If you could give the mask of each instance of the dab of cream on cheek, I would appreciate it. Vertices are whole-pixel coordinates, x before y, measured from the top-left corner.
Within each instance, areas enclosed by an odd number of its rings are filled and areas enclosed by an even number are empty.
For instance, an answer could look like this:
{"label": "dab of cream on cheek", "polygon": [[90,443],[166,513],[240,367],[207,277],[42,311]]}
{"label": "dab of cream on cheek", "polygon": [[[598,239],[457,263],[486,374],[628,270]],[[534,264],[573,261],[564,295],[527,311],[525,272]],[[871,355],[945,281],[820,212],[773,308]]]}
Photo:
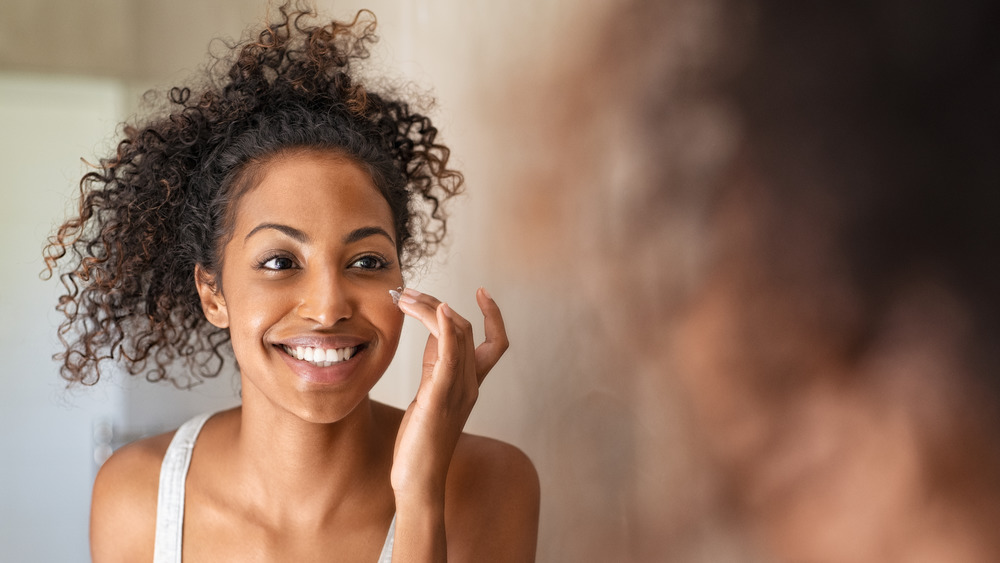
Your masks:
{"label": "dab of cream on cheek", "polygon": [[389,293],[392,299],[394,305],[398,305],[398,303],[401,297],[402,292],[404,288],[401,286],[394,290],[389,290]]}

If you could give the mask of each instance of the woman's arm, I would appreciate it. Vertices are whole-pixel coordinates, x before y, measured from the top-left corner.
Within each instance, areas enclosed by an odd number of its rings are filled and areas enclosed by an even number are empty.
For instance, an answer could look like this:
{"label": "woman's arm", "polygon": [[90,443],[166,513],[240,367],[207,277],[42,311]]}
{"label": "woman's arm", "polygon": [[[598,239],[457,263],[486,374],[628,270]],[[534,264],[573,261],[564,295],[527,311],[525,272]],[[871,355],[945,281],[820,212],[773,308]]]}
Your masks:
{"label": "woman's arm", "polygon": [[397,523],[393,561],[443,561],[442,552],[452,561],[501,562],[530,562],[535,560],[539,514],[540,490],[537,472],[529,458],[515,446],[485,437],[463,434],[459,440],[448,472],[443,513],[440,504],[408,504],[397,494]]}
{"label": "woman's arm", "polygon": [[465,434],[460,440],[449,472],[446,513],[449,559],[453,561],[522,562],[534,561],[536,551],[540,496],[538,476],[532,463],[525,454],[515,447],[497,440]]}
{"label": "woman's arm", "polygon": [[[485,290],[477,291],[477,301],[485,317],[485,342],[476,348],[470,323],[436,298],[407,289],[399,302],[400,309],[423,323],[431,333],[425,348],[421,383],[417,395],[405,413],[397,438],[391,479],[396,498],[397,522],[393,561],[445,561],[450,554],[480,561],[525,561],[524,553],[530,549],[533,558],[537,527],[538,495],[537,476],[529,460],[515,448],[495,441],[462,435],[464,425],[477,399],[481,382],[509,345],[499,308]],[[491,532],[505,539],[499,551],[469,539]],[[510,474],[497,470],[507,468]]]}
{"label": "woman's arm", "polygon": [[160,466],[172,434],[165,434],[122,447],[101,466],[95,481],[91,504],[90,539],[91,555],[93,563],[109,563],[143,561],[153,561],[157,496]]}

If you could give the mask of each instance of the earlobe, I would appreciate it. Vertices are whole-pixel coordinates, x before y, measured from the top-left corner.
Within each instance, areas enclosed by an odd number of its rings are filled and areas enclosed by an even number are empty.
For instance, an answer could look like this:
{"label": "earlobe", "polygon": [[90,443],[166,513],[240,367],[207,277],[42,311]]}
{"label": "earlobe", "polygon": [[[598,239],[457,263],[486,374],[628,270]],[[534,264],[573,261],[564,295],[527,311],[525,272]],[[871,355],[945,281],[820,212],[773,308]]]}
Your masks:
{"label": "earlobe", "polygon": [[199,265],[196,265],[194,274],[196,286],[198,291],[203,311],[208,321],[218,328],[229,328],[228,312],[224,297],[219,289],[215,276],[209,273]]}

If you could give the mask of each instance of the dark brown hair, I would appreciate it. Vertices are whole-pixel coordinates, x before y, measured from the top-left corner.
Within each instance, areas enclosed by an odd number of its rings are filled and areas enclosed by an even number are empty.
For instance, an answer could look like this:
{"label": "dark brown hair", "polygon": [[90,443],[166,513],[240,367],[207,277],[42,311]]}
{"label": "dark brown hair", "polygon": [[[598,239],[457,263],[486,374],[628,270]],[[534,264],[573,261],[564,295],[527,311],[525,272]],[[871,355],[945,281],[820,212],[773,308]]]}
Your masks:
{"label": "dark brown hair", "polygon": [[[79,213],[62,224],[45,249],[46,276],[59,271],[65,290],[56,309],[66,315],[57,333],[66,348],[54,357],[62,362],[61,375],[70,382],[97,383],[105,360],[118,361],[129,373],[184,386],[218,374],[225,363],[230,334],[209,324],[203,314],[193,278],[196,264],[213,275],[220,271],[222,247],[232,228],[233,206],[272,157],[290,150],[315,149],[335,151],[365,167],[392,209],[401,263],[408,268],[434,251],[446,234],[446,218],[440,203],[461,191],[462,174],[448,168],[449,149],[436,141],[437,131],[428,117],[412,110],[408,102],[367,89],[355,79],[357,63],[368,57],[368,48],[375,40],[375,16],[363,10],[350,23],[309,24],[315,13],[286,3],[277,10],[280,16],[252,38],[235,44],[205,72],[205,87],[174,87],[166,93],[166,110],[143,123],[127,126],[114,154],[81,179]],[[169,373],[166,368],[176,359],[183,359],[187,368],[182,376]]]}

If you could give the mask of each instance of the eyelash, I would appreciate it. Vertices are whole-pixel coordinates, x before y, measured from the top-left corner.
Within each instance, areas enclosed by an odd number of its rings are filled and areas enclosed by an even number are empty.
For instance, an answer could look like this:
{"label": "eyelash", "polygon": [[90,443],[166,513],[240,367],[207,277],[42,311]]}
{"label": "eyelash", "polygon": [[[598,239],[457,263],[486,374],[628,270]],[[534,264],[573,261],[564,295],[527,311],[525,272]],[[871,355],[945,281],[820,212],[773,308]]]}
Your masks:
{"label": "eyelash", "polygon": [[[260,270],[277,271],[281,271],[294,268],[294,259],[283,253],[274,253],[267,255],[256,264],[255,269]],[[267,264],[272,261],[279,259],[284,259],[289,261],[293,265],[287,268],[273,268],[267,267]]]}
{"label": "eyelash", "polygon": [[[264,270],[276,272],[295,268],[294,259],[282,253],[267,254],[264,258],[259,260],[255,266],[255,270]],[[355,266],[361,261],[370,259],[376,262],[375,266],[366,268],[362,267],[361,270],[375,271],[385,269],[391,265],[390,261],[379,255],[375,254],[369,254],[357,258],[350,263],[351,268]],[[283,259],[293,264],[286,268],[267,267],[268,263],[279,259]]]}
{"label": "eyelash", "polygon": [[388,260],[381,256],[376,254],[370,254],[359,257],[351,262],[352,267],[356,265],[363,260],[372,259],[376,261],[376,266],[369,268],[362,268],[362,269],[371,271],[382,270],[386,268],[391,264]]}

